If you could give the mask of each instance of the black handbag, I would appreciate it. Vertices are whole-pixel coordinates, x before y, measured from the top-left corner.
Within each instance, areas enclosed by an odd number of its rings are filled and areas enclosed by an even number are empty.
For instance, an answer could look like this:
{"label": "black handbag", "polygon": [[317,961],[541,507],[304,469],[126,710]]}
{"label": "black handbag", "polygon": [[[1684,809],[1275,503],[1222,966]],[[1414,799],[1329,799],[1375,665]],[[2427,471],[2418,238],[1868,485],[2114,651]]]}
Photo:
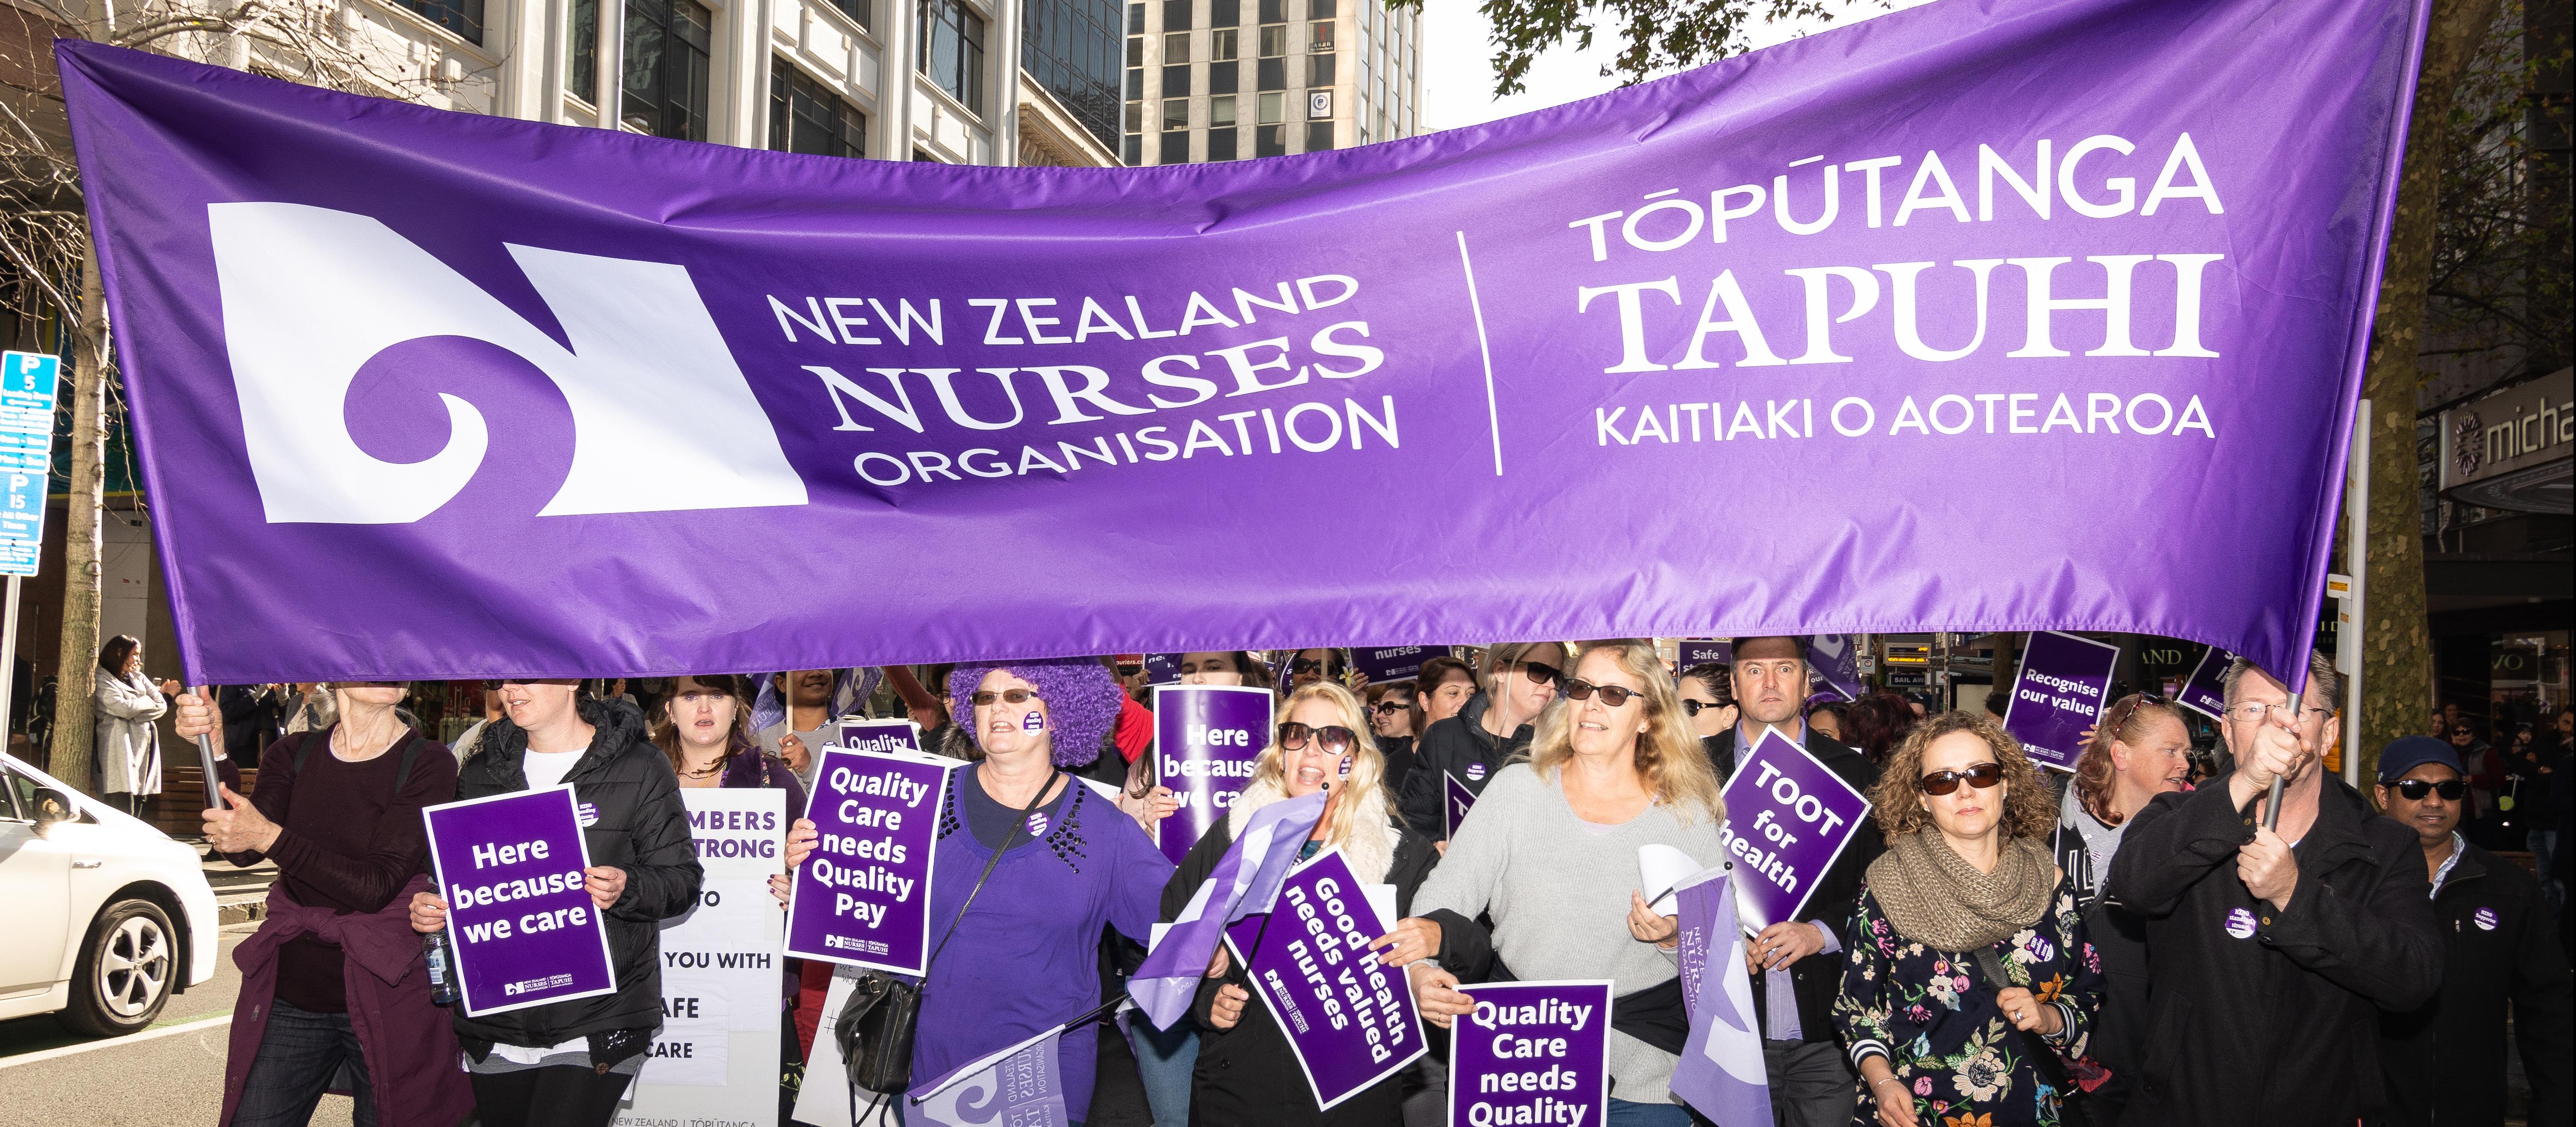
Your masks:
{"label": "black handbag", "polygon": [[[921,985],[884,972],[871,971],[856,980],[849,998],[837,1018],[834,1036],[843,1058],[854,1106],[860,1090],[883,1095],[900,1095],[909,1088],[911,1056],[920,1003]],[[1002,857],[1023,840],[1028,820],[1062,773],[1052,771],[1046,782],[1038,788],[1000,848],[996,849],[961,907],[958,915],[924,964],[923,980]]]}

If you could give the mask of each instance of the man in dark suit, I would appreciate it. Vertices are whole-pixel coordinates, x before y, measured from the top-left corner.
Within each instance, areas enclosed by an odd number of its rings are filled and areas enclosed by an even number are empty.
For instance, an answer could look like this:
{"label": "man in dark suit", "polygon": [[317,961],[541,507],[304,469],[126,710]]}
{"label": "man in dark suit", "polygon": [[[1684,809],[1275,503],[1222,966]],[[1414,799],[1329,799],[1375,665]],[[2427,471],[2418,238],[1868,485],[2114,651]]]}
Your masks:
{"label": "man in dark suit", "polygon": [[[1755,1005],[1763,1030],[1767,1080],[1780,1127],[1838,1127],[1851,1121],[1856,1080],[1836,1036],[1831,1008],[1841,983],[1841,961],[1827,956],[1839,951],[1867,866],[1886,848],[1874,820],[1861,819],[1853,839],[1811,893],[1796,919],[1773,923],[1748,944],[1750,955],[1762,965],[1754,976]],[[1735,728],[1703,740],[1722,780],[1731,777],[1743,749],[1750,749],[1766,727],[1777,731],[1856,789],[1866,792],[1877,782],[1877,769],[1855,749],[1810,730],[1801,717],[1812,685],[1803,636],[1734,638],[1732,680],[1739,718]]]}
{"label": "man in dark suit", "polygon": [[227,757],[234,764],[257,765],[266,747],[282,736],[284,721],[289,712],[288,695],[284,686],[276,683],[244,686],[223,686],[218,695],[218,706],[222,717],[224,745]]}

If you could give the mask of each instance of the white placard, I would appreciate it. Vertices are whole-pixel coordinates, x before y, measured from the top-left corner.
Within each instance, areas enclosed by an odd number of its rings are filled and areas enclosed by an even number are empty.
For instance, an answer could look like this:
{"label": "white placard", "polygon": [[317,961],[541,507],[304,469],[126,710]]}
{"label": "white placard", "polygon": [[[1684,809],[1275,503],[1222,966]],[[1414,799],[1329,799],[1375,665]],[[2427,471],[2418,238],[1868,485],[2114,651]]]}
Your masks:
{"label": "white placard", "polygon": [[660,950],[664,1021],[636,1084],[614,1119],[615,1127],[777,1127],[781,1013],[784,977],[784,915],[769,891],[768,876],[784,871],[783,850],[787,824],[786,791],[764,788],[681,790],[704,877],[698,906],[661,926]]}

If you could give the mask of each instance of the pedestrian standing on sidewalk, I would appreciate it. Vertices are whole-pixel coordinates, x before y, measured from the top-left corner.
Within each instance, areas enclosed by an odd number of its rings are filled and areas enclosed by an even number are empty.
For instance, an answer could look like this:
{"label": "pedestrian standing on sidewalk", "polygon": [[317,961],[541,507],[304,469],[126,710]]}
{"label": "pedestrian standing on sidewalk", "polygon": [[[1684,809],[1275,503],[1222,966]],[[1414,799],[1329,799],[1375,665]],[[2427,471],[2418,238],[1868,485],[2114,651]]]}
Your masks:
{"label": "pedestrian standing on sidewalk", "polygon": [[[407,923],[410,896],[427,888],[427,846],[421,809],[454,797],[457,765],[446,749],[402,725],[394,710],[404,691],[391,683],[349,682],[336,687],[338,724],[273,740],[261,754],[255,798],[224,791],[225,808],[203,811],[211,847],[238,866],[272,861],[279,867],[260,926],[233,954],[244,975],[229,1036],[222,1127],[297,1127],[308,1122],[336,1076],[349,1076],[357,1125],[452,1127],[474,1106],[449,1015],[432,1002],[419,939]],[[177,696],[177,733],[186,740],[215,730],[215,710],[194,693]]]}
{"label": "pedestrian standing on sidewalk", "polygon": [[[590,858],[584,885],[606,926],[617,990],[609,995],[571,999],[474,1018],[457,1013],[454,1027],[466,1054],[482,1127],[608,1127],[663,1021],[658,925],[689,910],[699,898],[703,876],[673,769],[666,755],[646,739],[636,710],[583,695],[576,680],[503,680],[504,718],[485,729],[477,753],[460,767],[456,799],[464,800],[570,784],[580,805],[596,816],[582,828]],[[422,891],[411,898],[411,927],[424,934],[445,929],[448,907],[440,896]]]}
{"label": "pedestrian standing on sidewalk", "polygon": [[168,709],[167,697],[179,689],[175,681],[154,682],[143,673],[143,654],[138,639],[121,635],[109,640],[98,655],[94,694],[97,717],[94,741],[94,784],[109,803],[127,814],[142,818],[151,796],[161,793],[163,769],[156,722]]}

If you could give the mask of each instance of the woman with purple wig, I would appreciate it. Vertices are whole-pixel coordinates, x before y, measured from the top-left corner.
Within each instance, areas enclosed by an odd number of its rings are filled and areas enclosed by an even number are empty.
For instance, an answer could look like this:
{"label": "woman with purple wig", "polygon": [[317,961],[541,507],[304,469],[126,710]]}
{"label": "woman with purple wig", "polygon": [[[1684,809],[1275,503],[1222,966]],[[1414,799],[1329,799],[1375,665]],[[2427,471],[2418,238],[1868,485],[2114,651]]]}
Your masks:
{"label": "woman with purple wig", "polygon": [[[1173,869],[1139,824],[1112,801],[1058,768],[1092,761],[1120,711],[1121,692],[1105,666],[1092,657],[959,665],[944,685],[955,719],[947,753],[979,760],[953,770],[933,862],[930,916],[934,937],[956,925],[924,981],[910,1074],[916,1087],[1094,1009],[1101,999],[1099,949],[1104,925],[1145,944],[1159,915],[1159,896]],[[1057,1044],[1067,1111],[1079,1117],[1089,1110],[1098,1036],[1087,1029],[1070,1031]],[[791,834],[788,859],[791,870],[811,855],[816,829],[800,818]],[[1002,857],[969,905],[968,895],[997,851]]]}

